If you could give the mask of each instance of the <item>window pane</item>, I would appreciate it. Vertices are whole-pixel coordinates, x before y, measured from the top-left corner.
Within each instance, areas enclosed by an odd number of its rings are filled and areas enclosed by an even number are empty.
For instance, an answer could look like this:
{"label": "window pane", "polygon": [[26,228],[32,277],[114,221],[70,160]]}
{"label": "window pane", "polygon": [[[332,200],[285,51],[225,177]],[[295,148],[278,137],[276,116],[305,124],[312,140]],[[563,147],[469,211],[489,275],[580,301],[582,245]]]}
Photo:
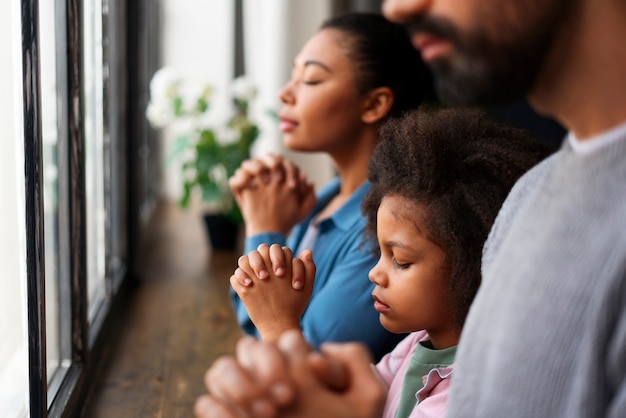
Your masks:
{"label": "window pane", "polygon": [[0,416],[8,418],[26,416],[28,403],[28,369],[26,281],[26,261],[24,187],[24,151],[21,53],[20,1],[12,0],[4,12],[0,14],[0,56],[7,57],[0,60],[0,108],[0,125],[3,131],[3,150],[0,154],[0,226],[0,263],[2,270],[0,281],[0,351]]}
{"label": "window pane", "polygon": [[[110,69],[108,81],[108,86],[105,86],[105,101],[107,102],[108,120],[105,120],[105,126],[108,126],[108,139],[105,133],[105,143],[109,140],[111,160],[110,165],[110,196],[111,201],[107,215],[110,223],[109,249],[110,253],[106,253],[107,261],[107,274],[111,274],[111,279],[121,279],[120,275],[124,269],[127,251],[127,221],[126,200],[127,190],[126,153],[125,149],[126,141],[126,113],[125,89],[123,75],[118,69],[126,67],[126,47],[123,41],[126,35],[123,16],[125,5],[120,2],[109,2],[108,16],[104,19],[109,28],[104,32],[108,39],[108,52],[105,48],[105,68]],[[152,17],[146,17],[152,22]]]}
{"label": "window pane", "polygon": [[102,59],[102,15],[101,2],[84,1],[84,51],[85,115],[86,193],[87,246],[88,294],[89,318],[91,322],[105,295],[105,242],[104,237],[105,231],[104,224],[105,220],[103,166],[103,82]]}
{"label": "window pane", "polygon": [[58,164],[57,153],[58,135],[56,67],[55,16],[54,0],[42,0],[39,4],[40,34],[41,95],[43,170],[44,203],[45,271],[46,335],[46,358],[48,383],[52,379],[61,361],[60,347],[61,343],[60,333],[59,296],[59,239],[58,216],[59,209],[58,188]]}

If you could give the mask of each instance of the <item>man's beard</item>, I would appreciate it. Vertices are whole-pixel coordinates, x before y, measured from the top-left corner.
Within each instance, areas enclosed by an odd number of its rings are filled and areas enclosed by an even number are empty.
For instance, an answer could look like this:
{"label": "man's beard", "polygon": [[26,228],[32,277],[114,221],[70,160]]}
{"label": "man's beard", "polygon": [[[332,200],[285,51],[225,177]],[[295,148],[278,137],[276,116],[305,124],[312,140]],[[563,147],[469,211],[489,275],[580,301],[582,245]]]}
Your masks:
{"label": "man's beard", "polygon": [[425,16],[407,26],[410,33],[423,32],[441,37],[450,42],[452,47],[449,55],[428,63],[435,74],[435,87],[439,98],[450,105],[490,105],[503,103],[520,96],[531,89],[541,68],[555,33],[555,22],[534,22],[516,33],[509,26],[502,29],[504,35],[497,38],[484,30],[461,33],[449,22],[440,18]]}
{"label": "man's beard", "polygon": [[527,92],[533,84],[541,65],[541,58],[546,52],[522,59],[522,50],[517,55],[508,53],[512,50],[504,47],[502,52],[481,50],[480,54],[470,53],[459,56],[457,50],[450,59],[434,61],[430,65],[435,75],[435,87],[439,98],[446,103],[453,105],[491,105],[504,103]]}

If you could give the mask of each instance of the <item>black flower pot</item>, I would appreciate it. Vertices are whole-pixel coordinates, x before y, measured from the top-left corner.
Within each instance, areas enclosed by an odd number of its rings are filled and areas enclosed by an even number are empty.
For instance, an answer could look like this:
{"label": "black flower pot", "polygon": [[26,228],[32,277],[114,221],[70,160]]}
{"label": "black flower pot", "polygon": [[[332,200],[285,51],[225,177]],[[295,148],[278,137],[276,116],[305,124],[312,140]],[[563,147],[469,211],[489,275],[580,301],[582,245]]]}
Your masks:
{"label": "black flower pot", "polygon": [[204,214],[204,220],[212,248],[216,250],[235,250],[237,245],[239,233],[239,224],[234,221],[230,218],[224,215],[216,214]]}

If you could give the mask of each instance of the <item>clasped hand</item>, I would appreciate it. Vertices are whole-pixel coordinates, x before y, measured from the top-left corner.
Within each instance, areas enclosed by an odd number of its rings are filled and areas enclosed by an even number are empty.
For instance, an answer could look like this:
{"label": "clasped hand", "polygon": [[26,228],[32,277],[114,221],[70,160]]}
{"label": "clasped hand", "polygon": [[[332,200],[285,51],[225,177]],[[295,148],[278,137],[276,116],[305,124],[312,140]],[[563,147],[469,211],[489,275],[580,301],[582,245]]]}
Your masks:
{"label": "clasped hand", "polygon": [[309,214],[316,201],[313,185],[299,169],[291,162],[275,154],[268,154],[262,157],[244,161],[241,166],[229,180],[229,185],[240,208],[245,222],[247,236],[253,235],[265,232],[277,232],[287,235],[294,226]]}
{"label": "clasped hand", "polygon": [[274,244],[270,246],[262,243],[256,250],[239,258],[238,267],[230,279],[231,286],[238,295],[245,306],[249,316],[263,339],[276,340],[283,331],[290,329],[300,329],[300,320],[311,297],[316,269],[310,249],[303,251],[300,257],[294,257],[290,248]]}
{"label": "clasped hand", "polygon": [[277,342],[259,341],[246,336],[237,343],[236,357],[220,357],[205,374],[205,384],[209,392],[196,400],[194,411],[198,418],[261,418],[284,417],[313,418],[379,418],[382,414],[387,391],[386,386],[371,363],[371,357],[364,345],[356,343],[323,344],[319,353],[313,351],[298,331],[291,330],[282,334]]}

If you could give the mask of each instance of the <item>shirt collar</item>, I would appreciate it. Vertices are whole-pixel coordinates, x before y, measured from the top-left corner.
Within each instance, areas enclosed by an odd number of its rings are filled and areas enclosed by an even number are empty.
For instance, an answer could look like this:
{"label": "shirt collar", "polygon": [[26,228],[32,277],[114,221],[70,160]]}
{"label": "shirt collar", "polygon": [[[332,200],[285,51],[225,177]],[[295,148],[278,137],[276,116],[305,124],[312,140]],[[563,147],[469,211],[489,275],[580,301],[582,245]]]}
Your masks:
{"label": "shirt collar", "polygon": [[567,140],[573,150],[578,154],[589,154],[616,142],[626,138],[626,122],[625,122],[592,138],[589,138],[583,141],[578,138],[571,132],[568,133]]}
{"label": "shirt collar", "polygon": [[[371,185],[370,181],[365,181],[359,188],[355,190],[347,201],[329,218],[320,223],[320,227],[327,222],[333,222],[337,228],[344,230],[350,229],[357,221],[363,217],[361,206],[363,200]],[[314,212],[316,214],[327,205],[330,200],[339,193],[341,183],[339,178],[335,178],[326,186],[321,190],[318,199],[318,204]]]}

